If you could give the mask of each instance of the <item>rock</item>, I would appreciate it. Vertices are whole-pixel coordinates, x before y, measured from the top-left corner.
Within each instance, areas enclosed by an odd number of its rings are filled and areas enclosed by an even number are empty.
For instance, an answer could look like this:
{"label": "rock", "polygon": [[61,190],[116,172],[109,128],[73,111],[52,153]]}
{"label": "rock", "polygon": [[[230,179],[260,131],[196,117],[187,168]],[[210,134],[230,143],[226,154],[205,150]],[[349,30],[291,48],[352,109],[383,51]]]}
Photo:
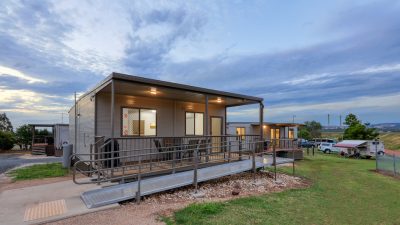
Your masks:
{"label": "rock", "polygon": [[284,185],[284,182],[282,180],[278,179],[275,181],[274,180],[275,184],[280,185]]}
{"label": "rock", "polygon": [[236,188],[232,190],[232,195],[239,195],[240,193],[240,189],[236,189]]}
{"label": "rock", "polygon": [[196,192],[192,193],[192,197],[197,198],[204,198],[205,197],[205,193],[204,192],[196,191],[198,192],[194,191]]}

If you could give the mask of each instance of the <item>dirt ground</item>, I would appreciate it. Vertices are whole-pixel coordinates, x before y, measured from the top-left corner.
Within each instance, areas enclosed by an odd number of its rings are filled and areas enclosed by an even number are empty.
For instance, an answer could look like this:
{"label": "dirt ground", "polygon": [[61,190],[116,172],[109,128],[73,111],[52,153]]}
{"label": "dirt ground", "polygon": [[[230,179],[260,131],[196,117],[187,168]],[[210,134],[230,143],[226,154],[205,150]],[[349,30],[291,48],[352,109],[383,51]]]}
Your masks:
{"label": "dirt ground", "polygon": [[[304,188],[310,185],[310,181],[300,178],[282,174],[278,174],[277,181],[274,181],[272,173],[266,172],[257,172],[255,181],[252,173],[244,173],[225,177],[211,181],[199,184],[198,190],[196,193],[193,187],[187,187],[152,195],[143,199],[139,205],[134,202],[125,202],[118,208],[96,212],[70,218],[52,223],[48,223],[48,225],[65,225],[69,224],[100,225],[131,225],[135,224],[146,225],[153,225],[164,224],[160,219],[161,216],[170,215],[177,210],[183,208],[192,203],[199,202],[224,201],[242,197],[282,191],[295,188]],[[232,191],[240,193],[237,195],[232,195]]]}
{"label": "dirt ground", "polygon": [[16,189],[21,188],[34,186],[52,183],[54,183],[67,180],[72,180],[72,176],[56,177],[52,178],[36,179],[32,180],[14,181],[9,177],[4,174],[0,174],[0,193],[6,190]]}

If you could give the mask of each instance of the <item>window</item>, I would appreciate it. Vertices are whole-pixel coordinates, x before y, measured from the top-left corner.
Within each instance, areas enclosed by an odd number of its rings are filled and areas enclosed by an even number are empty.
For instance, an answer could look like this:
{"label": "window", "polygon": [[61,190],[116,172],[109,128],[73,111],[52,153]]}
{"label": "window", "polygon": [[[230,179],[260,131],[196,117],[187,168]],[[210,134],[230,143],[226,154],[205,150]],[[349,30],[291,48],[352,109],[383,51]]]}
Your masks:
{"label": "window", "polygon": [[280,130],[279,128],[273,129],[275,128],[271,128],[270,132],[271,136],[271,140],[274,139],[280,139]]}
{"label": "window", "polygon": [[128,108],[122,108],[122,136],[155,136],[157,127],[156,122],[156,118],[157,110],[148,109]]}
{"label": "window", "polygon": [[294,137],[294,132],[293,128],[289,128],[289,132],[288,130],[289,134],[288,132],[289,139],[293,139]]}
{"label": "window", "polygon": [[203,135],[204,116],[203,113],[186,112],[186,127],[185,131],[186,135]]}
{"label": "window", "polygon": [[244,134],[245,135],[246,135],[245,128],[243,127],[237,127],[236,130],[236,135],[241,136],[241,139],[244,140],[245,138]]}
{"label": "window", "polygon": [[236,134],[239,136],[245,135],[246,131],[245,133],[245,128],[243,127],[237,127],[236,130]]}

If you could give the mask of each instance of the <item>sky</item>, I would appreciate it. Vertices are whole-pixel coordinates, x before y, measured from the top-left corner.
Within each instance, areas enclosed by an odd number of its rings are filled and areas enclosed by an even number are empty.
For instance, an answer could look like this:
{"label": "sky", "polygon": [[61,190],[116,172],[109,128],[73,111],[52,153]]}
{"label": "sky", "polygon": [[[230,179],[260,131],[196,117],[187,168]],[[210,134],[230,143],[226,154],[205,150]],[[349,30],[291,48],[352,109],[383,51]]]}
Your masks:
{"label": "sky", "polygon": [[[68,121],[67,114],[73,103],[73,92],[83,93],[113,72],[118,72],[255,96],[264,98],[266,121],[281,122],[316,120],[326,126],[329,113],[331,125],[339,125],[339,116],[354,112],[365,123],[400,122],[400,1],[374,1],[370,0],[356,1],[339,0],[333,1],[256,1],[156,1],[84,1],[80,0],[56,1],[4,1],[0,8],[0,113],[5,111],[15,127],[27,123],[56,123]],[[258,121],[258,105],[229,109],[228,121]]]}

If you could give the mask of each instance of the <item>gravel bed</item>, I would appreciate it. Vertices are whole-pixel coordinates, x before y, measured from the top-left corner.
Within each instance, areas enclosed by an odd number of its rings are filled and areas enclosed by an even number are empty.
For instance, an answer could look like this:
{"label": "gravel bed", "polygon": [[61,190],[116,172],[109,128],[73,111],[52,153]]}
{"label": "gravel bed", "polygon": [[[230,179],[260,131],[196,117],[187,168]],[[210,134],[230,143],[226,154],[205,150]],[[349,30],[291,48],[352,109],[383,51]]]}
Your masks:
{"label": "gravel bed", "polygon": [[164,224],[159,218],[162,216],[169,216],[175,211],[185,207],[190,204],[196,202],[223,201],[241,197],[282,191],[294,188],[304,188],[309,186],[310,182],[302,178],[281,174],[277,174],[277,182],[273,178],[273,173],[261,171],[256,174],[256,178],[254,181],[253,173],[244,173],[228,176],[210,181],[200,183],[197,191],[191,186],[176,189],[144,197],[139,205],[132,201],[121,203],[121,207],[92,213],[74,217],[48,224],[57,225],[77,224],[88,225],[106,225],[110,224],[117,225],[132,225],[136,224],[145,225],[151,225]]}

